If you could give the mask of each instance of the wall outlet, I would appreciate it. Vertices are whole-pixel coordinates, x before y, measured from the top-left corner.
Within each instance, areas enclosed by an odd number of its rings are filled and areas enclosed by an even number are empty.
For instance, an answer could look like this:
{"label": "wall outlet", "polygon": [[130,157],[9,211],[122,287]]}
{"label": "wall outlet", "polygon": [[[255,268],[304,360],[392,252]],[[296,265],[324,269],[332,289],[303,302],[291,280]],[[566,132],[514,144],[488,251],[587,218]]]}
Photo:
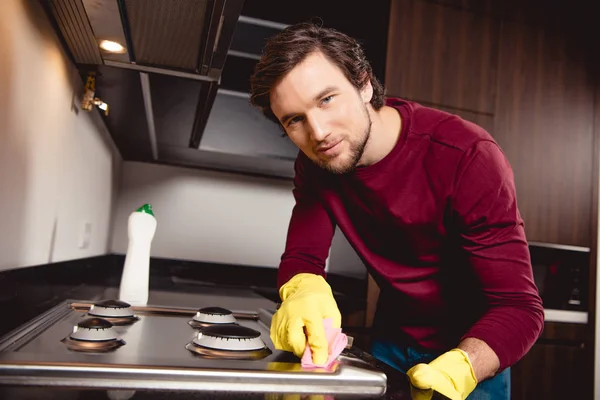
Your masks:
{"label": "wall outlet", "polygon": [[79,240],[79,245],[77,246],[81,249],[85,249],[89,247],[91,238],[92,224],[91,222],[84,222],[83,225]]}

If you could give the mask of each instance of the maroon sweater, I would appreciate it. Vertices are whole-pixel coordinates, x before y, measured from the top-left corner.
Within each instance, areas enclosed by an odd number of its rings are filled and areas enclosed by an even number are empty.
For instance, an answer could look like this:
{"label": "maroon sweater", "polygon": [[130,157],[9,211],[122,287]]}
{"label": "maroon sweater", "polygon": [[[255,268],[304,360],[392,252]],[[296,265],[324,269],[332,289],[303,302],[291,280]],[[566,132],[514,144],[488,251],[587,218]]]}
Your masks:
{"label": "maroon sweater", "polygon": [[374,325],[375,331],[398,342],[436,351],[445,351],[457,346],[462,338],[474,337],[485,341],[498,355],[502,369],[511,366],[529,350],[541,333],[544,320],[542,303],[533,280],[529,251],[522,220],[518,210],[512,170],[501,149],[485,130],[456,116],[399,99],[387,99],[387,105],[397,108],[402,118],[402,128],[398,142],[390,153],[376,164],[359,168],[347,175],[333,175],[315,166],[301,151],[295,163],[294,196],[296,201],[289,227],[286,246],[279,269],[279,286],[301,271],[324,275],[324,266],[337,224],[377,282],[381,290]]}

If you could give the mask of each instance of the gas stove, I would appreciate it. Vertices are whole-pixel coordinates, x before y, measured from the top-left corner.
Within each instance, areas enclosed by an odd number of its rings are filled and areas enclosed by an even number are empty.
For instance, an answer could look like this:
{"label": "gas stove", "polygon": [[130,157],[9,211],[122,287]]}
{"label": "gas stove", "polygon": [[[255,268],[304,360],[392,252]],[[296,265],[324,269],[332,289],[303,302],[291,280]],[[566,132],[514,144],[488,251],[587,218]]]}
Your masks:
{"label": "gas stove", "polygon": [[273,312],[262,308],[255,311],[232,310],[219,304],[198,308],[159,306],[133,306],[121,301],[110,299],[101,301],[85,301],[67,300],[0,339],[0,385],[91,389],[112,391],[159,390],[177,392],[224,394],[261,393],[267,395],[296,394],[319,394],[343,398],[380,398],[386,393],[387,376],[371,362],[367,354],[349,345],[330,368],[303,368],[298,357],[274,348],[269,336],[269,329]]}

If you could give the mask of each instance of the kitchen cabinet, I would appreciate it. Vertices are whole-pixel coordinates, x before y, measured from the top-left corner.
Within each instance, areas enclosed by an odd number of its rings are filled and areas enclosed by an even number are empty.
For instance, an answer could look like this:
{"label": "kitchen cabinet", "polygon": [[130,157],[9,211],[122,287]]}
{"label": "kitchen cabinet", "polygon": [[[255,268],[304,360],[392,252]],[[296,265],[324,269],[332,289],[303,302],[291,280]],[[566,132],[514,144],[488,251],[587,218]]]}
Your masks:
{"label": "kitchen cabinet", "polygon": [[566,35],[567,27],[558,25],[542,26],[514,21],[505,21],[502,26],[499,51],[498,88],[495,116],[494,136],[505,152],[514,169],[520,211],[525,221],[528,239],[532,241],[591,247],[592,243],[593,149],[594,93],[586,63],[586,55],[583,48]]}
{"label": "kitchen cabinet", "polygon": [[581,367],[585,361],[585,349],[574,346],[555,344],[536,344],[524,358],[511,369],[511,391],[513,400],[521,400],[538,398],[546,400],[581,399],[590,399],[589,383],[584,381],[585,375]]}
{"label": "kitchen cabinet", "polygon": [[497,70],[499,20],[486,16],[419,0],[398,0],[391,3],[386,66],[386,87],[389,95],[402,97],[429,105],[437,105],[487,115],[493,114],[495,106],[496,74]]}
{"label": "kitchen cabinet", "polygon": [[503,149],[514,170],[519,206],[529,241],[535,242],[592,247],[593,138],[594,116],[594,95],[586,49],[572,32],[572,17],[558,23],[559,10],[547,11],[534,18],[530,9],[512,8],[511,14],[501,10],[497,2],[483,2],[488,8],[476,7],[469,1],[450,1],[398,0],[391,3],[386,69],[386,84],[389,95],[401,97],[454,113],[483,127],[491,133]]}
{"label": "kitchen cabinet", "polygon": [[475,13],[489,15],[493,14],[496,15],[503,10],[504,4],[513,2],[518,0],[504,0],[500,1],[496,0],[425,0],[433,3],[440,4],[445,6],[469,11]]}
{"label": "kitchen cabinet", "polygon": [[590,350],[584,345],[586,330],[585,325],[558,323],[546,323],[545,331],[539,340],[524,357],[511,368],[511,391],[513,400],[538,399],[552,400],[575,399],[591,399],[592,388],[586,354]]}

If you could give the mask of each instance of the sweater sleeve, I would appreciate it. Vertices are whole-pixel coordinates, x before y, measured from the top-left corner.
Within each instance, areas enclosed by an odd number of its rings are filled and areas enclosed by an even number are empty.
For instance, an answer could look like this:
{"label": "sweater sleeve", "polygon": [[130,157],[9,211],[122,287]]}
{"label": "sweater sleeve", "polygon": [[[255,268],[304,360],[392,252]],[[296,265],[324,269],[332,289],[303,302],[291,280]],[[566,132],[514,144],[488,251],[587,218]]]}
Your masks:
{"label": "sweater sleeve", "polygon": [[508,161],[497,144],[490,140],[481,140],[465,153],[457,171],[453,199],[453,209],[458,222],[461,244],[487,299],[488,309],[482,316],[466,333],[462,338],[473,337],[485,341],[499,357],[501,370],[511,366],[526,354],[538,338],[544,326],[544,312],[541,299],[534,281],[528,245],[524,229],[524,224],[518,209],[513,173]]}
{"label": "sweater sleeve", "polygon": [[293,193],[295,202],[288,228],[286,243],[279,267],[277,285],[278,289],[296,274],[306,272],[326,276],[325,266],[335,229],[335,224],[329,215],[312,186],[312,182],[308,182],[305,161],[300,154],[295,163],[295,172]]}

